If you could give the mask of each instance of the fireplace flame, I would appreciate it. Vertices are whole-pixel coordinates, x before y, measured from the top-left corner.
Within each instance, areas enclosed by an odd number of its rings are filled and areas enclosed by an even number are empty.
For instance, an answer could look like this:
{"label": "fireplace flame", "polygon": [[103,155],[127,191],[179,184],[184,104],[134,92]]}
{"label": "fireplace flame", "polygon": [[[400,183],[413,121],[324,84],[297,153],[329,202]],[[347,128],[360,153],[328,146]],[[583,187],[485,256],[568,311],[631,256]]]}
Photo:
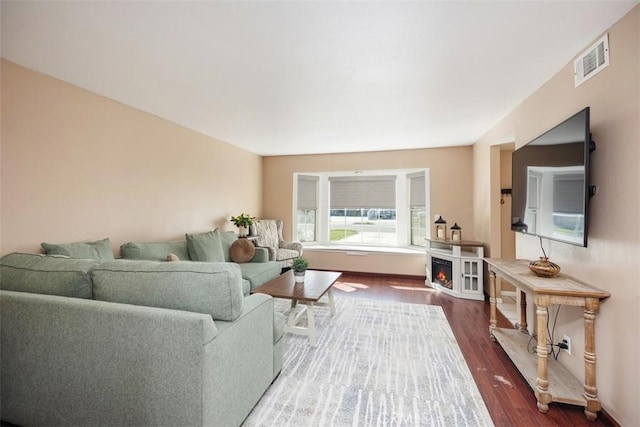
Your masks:
{"label": "fireplace flame", "polygon": [[445,283],[447,282],[447,278],[446,274],[443,269],[440,269],[436,277],[440,282]]}

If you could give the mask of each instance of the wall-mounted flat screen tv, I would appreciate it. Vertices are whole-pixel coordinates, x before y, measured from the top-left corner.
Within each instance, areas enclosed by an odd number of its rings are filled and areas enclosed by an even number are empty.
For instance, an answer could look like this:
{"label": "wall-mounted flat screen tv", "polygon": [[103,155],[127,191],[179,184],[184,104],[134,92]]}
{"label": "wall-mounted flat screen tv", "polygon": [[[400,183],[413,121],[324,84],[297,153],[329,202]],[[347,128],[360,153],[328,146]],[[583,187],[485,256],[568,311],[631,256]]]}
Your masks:
{"label": "wall-mounted flat screen tv", "polygon": [[591,140],[590,127],[590,109],[587,107],[513,152],[512,157],[512,230],[553,240],[587,247],[588,206],[592,191],[589,179],[589,156],[595,146]]}

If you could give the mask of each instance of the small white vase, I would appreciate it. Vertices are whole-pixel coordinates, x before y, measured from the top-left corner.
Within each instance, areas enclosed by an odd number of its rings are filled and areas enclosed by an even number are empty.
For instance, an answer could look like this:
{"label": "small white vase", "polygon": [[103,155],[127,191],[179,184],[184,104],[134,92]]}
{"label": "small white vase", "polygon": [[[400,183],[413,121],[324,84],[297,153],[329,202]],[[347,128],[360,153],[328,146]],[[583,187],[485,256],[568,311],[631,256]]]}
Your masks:
{"label": "small white vase", "polygon": [[298,283],[304,283],[305,273],[306,272],[295,272],[294,270],[294,274],[295,282]]}
{"label": "small white vase", "polygon": [[240,226],[238,227],[239,231],[238,233],[240,237],[246,237],[247,235],[247,228],[243,226]]}

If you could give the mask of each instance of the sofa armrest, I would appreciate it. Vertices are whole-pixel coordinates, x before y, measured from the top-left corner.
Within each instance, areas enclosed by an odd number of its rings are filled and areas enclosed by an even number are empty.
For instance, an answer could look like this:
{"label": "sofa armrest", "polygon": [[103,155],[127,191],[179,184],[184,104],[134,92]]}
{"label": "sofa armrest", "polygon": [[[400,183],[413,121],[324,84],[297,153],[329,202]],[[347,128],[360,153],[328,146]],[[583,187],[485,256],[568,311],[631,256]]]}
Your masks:
{"label": "sofa armrest", "polygon": [[256,247],[254,256],[251,261],[253,263],[261,263],[268,262],[269,260],[269,252],[268,248],[264,247]]}
{"label": "sofa armrest", "polygon": [[285,249],[294,250],[298,252],[300,257],[302,255],[303,251],[303,245],[299,242],[288,242],[283,240],[279,240],[279,247]]}
{"label": "sofa armrest", "polygon": [[268,250],[268,254],[269,260],[276,260],[277,249],[273,247],[267,246],[257,246],[256,249],[261,248],[267,249]]}
{"label": "sofa armrest", "polygon": [[205,394],[203,398],[204,404],[204,425],[236,426],[240,425],[271,383],[274,376],[274,307],[272,297],[264,294],[253,294],[246,298],[241,316],[232,322],[214,321],[219,332],[206,350],[206,363],[203,377]]}

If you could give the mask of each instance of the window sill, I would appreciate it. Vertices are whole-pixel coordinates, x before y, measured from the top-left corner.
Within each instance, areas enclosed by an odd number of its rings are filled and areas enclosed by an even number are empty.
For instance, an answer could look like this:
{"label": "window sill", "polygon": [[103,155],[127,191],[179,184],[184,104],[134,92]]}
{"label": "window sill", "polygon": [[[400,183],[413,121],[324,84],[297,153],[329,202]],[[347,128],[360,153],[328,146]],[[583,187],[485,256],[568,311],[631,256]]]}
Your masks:
{"label": "window sill", "polygon": [[364,256],[370,253],[375,254],[404,255],[413,256],[425,256],[425,249],[417,247],[389,247],[367,246],[331,245],[310,244],[304,246],[304,251],[315,252],[343,252],[349,255],[360,255]]}

